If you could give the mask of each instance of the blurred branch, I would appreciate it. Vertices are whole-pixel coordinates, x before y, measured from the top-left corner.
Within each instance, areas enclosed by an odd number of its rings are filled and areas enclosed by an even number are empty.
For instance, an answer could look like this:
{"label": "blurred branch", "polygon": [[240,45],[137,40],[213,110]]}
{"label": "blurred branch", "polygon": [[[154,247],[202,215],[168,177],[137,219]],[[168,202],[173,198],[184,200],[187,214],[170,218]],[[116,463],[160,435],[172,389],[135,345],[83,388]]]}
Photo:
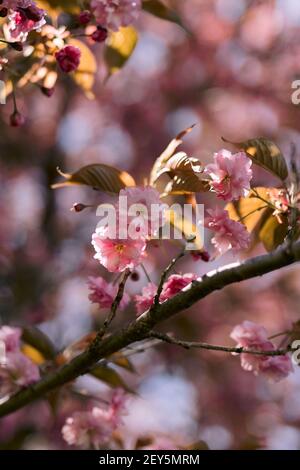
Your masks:
{"label": "blurred branch", "polygon": [[290,347],[285,348],[281,349],[266,351],[251,350],[241,347],[230,347],[215,345],[210,344],[202,342],[192,342],[180,340],[172,337],[172,336],[153,331],[149,332],[149,338],[159,339],[164,342],[182,347],[186,349],[203,349],[224,352],[232,353],[237,354],[249,354],[265,356],[281,356],[286,354],[291,351]]}
{"label": "blurred branch", "polygon": [[0,406],[0,417],[7,415],[44,396],[52,390],[69,382],[86,373],[100,360],[134,343],[148,338],[150,333],[155,326],[189,307],[213,292],[232,284],[263,275],[300,261],[300,241],[291,245],[286,245],[271,253],[256,257],[240,263],[235,263],[210,272],[192,283],[172,298],[159,305],[153,310],[147,311],[126,327],[103,339],[95,344],[66,364],[43,378],[35,384],[20,391]]}

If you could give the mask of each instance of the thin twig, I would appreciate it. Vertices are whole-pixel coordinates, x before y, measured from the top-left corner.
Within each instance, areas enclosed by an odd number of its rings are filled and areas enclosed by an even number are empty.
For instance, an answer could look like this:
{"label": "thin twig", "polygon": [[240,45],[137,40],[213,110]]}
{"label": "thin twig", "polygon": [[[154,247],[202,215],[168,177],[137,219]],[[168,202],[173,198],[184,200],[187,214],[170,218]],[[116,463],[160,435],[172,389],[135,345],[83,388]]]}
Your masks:
{"label": "thin twig", "polygon": [[266,351],[251,350],[241,347],[230,347],[215,345],[203,342],[192,342],[180,340],[168,335],[153,331],[150,331],[149,336],[151,338],[159,339],[164,342],[182,347],[186,349],[193,349],[191,348],[211,350],[225,352],[237,354],[249,354],[267,356],[281,356],[287,354],[290,350],[290,348],[281,349]]}
{"label": "thin twig", "polygon": [[161,276],[160,280],[155,297],[154,298],[153,304],[150,310],[152,311],[155,307],[156,308],[159,304],[160,297],[163,289],[163,284],[164,284],[166,280],[168,275],[180,258],[181,259],[185,254],[185,248],[175,257],[174,257],[170,263],[163,272]]}
{"label": "thin twig", "polygon": [[103,326],[98,332],[96,337],[94,341],[91,343],[91,347],[94,347],[96,342],[98,344],[99,340],[101,340],[115,317],[118,308],[122,300],[124,293],[125,285],[127,280],[131,273],[131,272],[128,268],[124,273],[122,280],[120,281],[117,294],[112,304],[111,309],[108,315],[104,321]]}

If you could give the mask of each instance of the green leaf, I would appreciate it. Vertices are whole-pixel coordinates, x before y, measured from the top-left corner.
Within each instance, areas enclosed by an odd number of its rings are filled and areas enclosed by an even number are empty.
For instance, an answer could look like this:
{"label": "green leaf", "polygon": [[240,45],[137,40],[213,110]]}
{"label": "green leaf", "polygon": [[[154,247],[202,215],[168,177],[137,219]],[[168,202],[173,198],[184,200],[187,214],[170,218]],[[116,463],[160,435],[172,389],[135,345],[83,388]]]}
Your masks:
{"label": "green leaf", "polygon": [[[45,359],[51,360],[56,357],[56,352],[55,347],[49,338],[42,331],[37,328],[33,326],[28,326],[23,328],[22,335],[22,340],[43,355]],[[29,353],[29,348],[28,351]]]}
{"label": "green leaf", "polygon": [[114,388],[121,387],[128,391],[129,392],[131,391],[125,383],[119,374],[113,369],[107,366],[100,365],[96,365],[91,371],[90,374],[94,377],[100,380],[110,386]]}
{"label": "green leaf", "polygon": [[111,33],[108,44],[105,49],[104,54],[105,61],[107,65],[110,75],[111,75],[119,71],[125,64],[128,60],[132,54],[136,46],[138,39],[138,35],[136,30],[131,26],[126,27],[122,27],[116,32]]}
{"label": "green leaf", "polygon": [[288,170],[286,162],[278,146],[274,143],[266,138],[262,138],[252,139],[242,142],[236,143],[229,141],[222,137],[222,141],[232,144],[239,149],[244,150],[254,163],[277,176],[282,180],[286,179],[288,175]]}
{"label": "green leaf", "polygon": [[73,174],[65,174],[58,169],[58,172],[64,177],[66,181],[51,185],[52,189],[54,189],[78,184],[83,185],[87,185],[99,190],[110,193],[119,193],[120,190],[128,186],[135,186],[135,181],[129,173],[117,169],[108,165],[102,164],[91,164],[81,168]]}
{"label": "green leaf", "polygon": [[159,0],[144,0],[142,4],[143,8],[143,10],[163,20],[169,21],[174,23],[178,25],[188,32],[189,33],[188,29],[185,27],[179,15],[173,10],[167,7],[164,3]]}
{"label": "green leaf", "polygon": [[72,77],[76,84],[84,91],[86,96],[90,99],[94,99],[94,95],[92,91],[95,81],[95,76],[97,69],[97,62],[95,57],[92,51],[86,44],[81,41],[77,39],[71,39],[67,42],[71,45],[80,49],[81,53],[80,62],[79,66],[76,71],[72,73]]}
{"label": "green leaf", "polygon": [[[252,191],[247,197],[241,198],[237,201],[231,202],[227,204],[225,208],[228,212],[230,219],[237,221],[241,221],[246,227],[248,232],[252,233],[256,231],[261,225],[263,221],[271,215],[273,211],[268,207],[266,207],[267,203],[256,197]],[[267,201],[269,201],[268,188],[258,187],[254,188],[261,197]]]}

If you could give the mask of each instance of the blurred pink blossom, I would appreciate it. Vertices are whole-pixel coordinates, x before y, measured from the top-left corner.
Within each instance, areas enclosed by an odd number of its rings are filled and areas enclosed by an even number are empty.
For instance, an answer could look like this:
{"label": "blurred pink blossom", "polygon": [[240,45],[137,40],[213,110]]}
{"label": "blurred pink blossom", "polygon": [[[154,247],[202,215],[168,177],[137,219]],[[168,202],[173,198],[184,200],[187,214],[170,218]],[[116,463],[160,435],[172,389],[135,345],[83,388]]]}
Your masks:
{"label": "blurred pink blossom", "polygon": [[[118,290],[118,286],[111,283],[106,282],[102,277],[88,277],[88,287],[91,292],[89,295],[89,299],[92,303],[96,303],[102,308],[110,308],[117,294]],[[124,293],[122,299],[120,303],[120,308],[123,309],[127,306],[130,300],[128,294]]]}
{"label": "blurred pink blossom", "polygon": [[39,29],[46,23],[44,16],[45,16],[45,11],[37,7],[34,2],[29,2],[25,2],[26,7],[19,8],[9,15],[9,32],[12,38],[18,41],[25,41],[29,32]]}
{"label": "blurred pink blossom", "polygon": [[118,389],[114,392],[109,408],[105,409],[98,407],[94,407],[92,410],[75,412],[71,417],[68,417],[62,429],[62,434],[65,441],[70,445],[74,445],[78,447],[86,449],[91,448],[97,449],[111,438],[113,432],[122,422],[121,417],[124,412],[125,408],[124,409],[126,399],[124,391]]}
{"label": "blurred pink blossom", "polygon": [[91,8],[95,16],[98,23],[111,29],[116,31],[122,26],[127,26],[133,22],[137,18],[139,13],[141,9],[141,0],[91,0]]}
{"label": "blurred pink blossom", "polygon": [[216,193],[218,197],[226,201],[236,200],[238,198],[247,194],[250,188],[250,181],[252,177],[252,172],[251,168],[252,162],[244,152],[233,154],[225,148],[214,154],[214,163],[206,166],[204,171],[212,178],[211,187]]}
{"label": "blurred pink blossom", "polygon": [[6,353],[19,351],[20,346],[20,341],[21,335],[22,333],[20,328],[16,328],[4,325],[0,329],[0,341],[4,341]]}
{"label": "blurred pink blossom", "polygon": [[[252,355],[248,353],[241,353],[241,365],[244,370],[253,372],[256,375],[261,374],[271,381],[276,382],[286,378],[293,370],[291,360],[288,355],[276,356]],[[231,338],[238,342],[237,347],[241,347],[255,351],[275,351],[276,348],[272,342],[268,340],[266,329],[262,326],[250,321],[245,321],[241,324],[236,326],[231,333]]]}
{"label": "blurred pink blossom", "polygon": [[16,392],[19,388],[27,386],[37,381],[40,377],[39,369],[30,359],[20,352],[11,352],[6,354],[5,363],[0,366],[0,396],[4,396]]}

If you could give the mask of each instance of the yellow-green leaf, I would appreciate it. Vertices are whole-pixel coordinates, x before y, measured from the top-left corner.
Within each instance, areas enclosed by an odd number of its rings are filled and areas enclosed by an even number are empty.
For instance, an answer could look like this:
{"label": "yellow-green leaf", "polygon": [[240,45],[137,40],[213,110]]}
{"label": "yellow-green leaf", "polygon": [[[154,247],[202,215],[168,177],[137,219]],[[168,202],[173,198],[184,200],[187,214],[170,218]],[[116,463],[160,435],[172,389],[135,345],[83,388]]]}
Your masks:
{"label": "yellow-green leaf", "polygon": [[143,10],[161,19],[172,22],[178,25],[184,29],[188,32],[189,32],[185,26],[184,25],[180,17],[177,13],[177,12],[172,9],[168,8],[164,3],[159,0],[144,0],[142,4],[143,8]]}
{"label": "yellow-green leaf", "polygon": [[22,340],[26,343],[27,347],[28,355],[30,350],[33,354],[33,349],[34,349],[48,360],[54,359],[56,355],[55,347],[49,338],[42,331],[37,328],[33,326],[28,326],[23,328],[22,335]]}
{"label": "yellow-green leaf", "polygon": [[91,164],[81,168],[73,174],[66,174],[58,170],[61,175],[65,178],[65,181],[50,186],[54,189],[67,186],[80,184],[83,185],[87,185],[99,190],[110,193],[118,193],[122,189],[129,186],[135,186],[135,182],[131,175],[128,173],[111,166],[103,164]]}
{"label": "yellow-green leaf", "polygon": [[261,137],[262,138],[252,139],[243,142],[235,143],[222,138],[224,141],[232,144],[239,149],[244,150],[247,154],[253,161],[256,164],[278,177],[282,180],[286,179],[288,175],[288,170],[286,162],[282,153],[278,146],[273,142],[265,138]]}
{"label": "yellow-green leaf", "polygon": [[195,239],[193,239],[193,243],[195,247],[198,251],[203,249],[203,240],[199,228],[192,221],[187,219],[182,216],[184,215],[178,213],[172,209],[168,209],[165,213],[166,222],[170,224],[178,231],[183,235],[186,240],[190,240],[191,236],[195,236]]}
{"label": "yellow-green leaf", "polygon": [[286,236],[288,232],[288,221],[286,216],[282,216],[279,222],[278,218],[272,215],[267,220],[262,227],[258,235],[260,240],[263,244],[266,250],[270,252],[276,248],[283,243]]}
{"label": "yellow-green leaf", "polygon": [[171,157],[166,163],[164,168],[159,171],[154,182],[155,187],[157,182],[162,176],[166,176],[172,181],[168,181],[162,192],[162,196],[172,195],[189,194],[198,192],[209,191],[209,185],[207,181],[201,178],[202,174],[202,167],[200,162],[198,159],[189,157],[183,152],[179,152]]}
{"label": "yellow-green leaf", "polygon": [[131,26],[126,27],[122,27],[116,32],[111,33],[109,40],[104,53],[105,61],[107,65],[110,75],[115,73],[121,69],[128,60],[132,54],[134,50],[137,43],[138,37],[137,31]]}
{"label": "yellow-green leaf", "polygon": [[[254,192],[251,192],[248,197],[241,198],[237,201],[228,203],[225,208],[228,212],[231,219],[237,221],[241,221],[246,227],[248,232],[252,232],[258,229],[262,222],[264,220],[271,215],[273,211],[267,205],[267,203],[257,197],[255,197]],[[260,196],[267,201],[269,201],[268,188],[260,187],[254,188]]]}
{"label": "yellow-green leaf", "polygon": [[151,171],[150,178],[150,185],[154,185],[155,182],[159,174],[163,169],[168,161],[174,154],[177,148],[181,145],[183,141],[183,137],[190,132],[195,127],[195,123],[181,132],[169,143],[167,147],[162,153],[156,160]]}
{"label": "yellow-green leaf", "polygon": [[130,390],[121,377],[115,370],[109,367],[101,365],[96,365],[90,372],[91,375],[105,383],[111,387],[115,388],[117,387],[121,387],[128,391],[130,391]]}
{"label": "yellow-green leaf", "polygon": [[88,98],[93,99],[94,95],[92,91],[95,81],[95,76],[97,69],[97,62],[95,56],[91,50],[86,44],[81,41],[77,39],[71,39],[67,42],[72,45],[79,48],[81,52],[80,64],[76,71],[72,73],[72,76],[77,85],[82,88]]}

